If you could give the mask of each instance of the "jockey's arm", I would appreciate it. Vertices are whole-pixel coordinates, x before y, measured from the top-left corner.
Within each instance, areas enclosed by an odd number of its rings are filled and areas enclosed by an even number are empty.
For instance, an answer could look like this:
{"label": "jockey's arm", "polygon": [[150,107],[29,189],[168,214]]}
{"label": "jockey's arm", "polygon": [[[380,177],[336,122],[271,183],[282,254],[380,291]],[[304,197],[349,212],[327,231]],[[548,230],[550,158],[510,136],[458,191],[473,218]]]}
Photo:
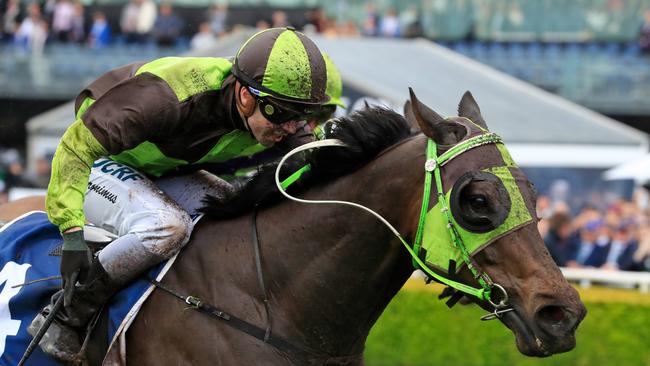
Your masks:
{"label": "jockey's arm", "polygon": [[72,228],[83,227],[85,220],[83,209],[83,204],[92,165],[96,159],[108,153],[83,123],[82,119],[77,119],[68,129],[63,136],[56,150],[52,163],[52,172],[46,198],[46,208],[50,221],[59,228],[62,233]]}
{"label": "jockey's arm", "polygon": [[61,139],[52,162],[52,171],[46,199],[46,208],[50,221],[63,232],[71,228],[83,227],[85,220],[83,206],[91,169],[94,161],[103,156],[116,155],[167,133],[174,133],[176,125],[184,120],[180,116],[178,99],[164,81],[156,80],[144,82],[137,77],[110,90],[90,106],[68,129]]}

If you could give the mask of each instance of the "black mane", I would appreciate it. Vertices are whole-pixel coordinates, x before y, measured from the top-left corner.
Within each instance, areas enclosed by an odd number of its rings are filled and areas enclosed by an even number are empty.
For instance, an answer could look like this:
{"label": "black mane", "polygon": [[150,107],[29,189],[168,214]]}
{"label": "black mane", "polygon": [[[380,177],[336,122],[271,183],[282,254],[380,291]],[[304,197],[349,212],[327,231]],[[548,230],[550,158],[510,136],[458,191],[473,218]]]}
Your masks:
{"label": "black mane", "polygon": [[[410,132],[408,123],[402,116],[390,109],[381,107],[371,107],[354,113],[349,116],[328,121],[325,125],[325,137],[342,140],[348,148],[334,147],[326,147],[313,150],[306,159],[291,159],[285,163],[281,172],[281,178],[286,177],[307,163],[311,164],[312,170],[295,183],[289,189],[293,194],[312,186],[352,172],[371,161],[382,151],[409,136]],[[274,163],[263,167],[251,180],[237,188],[235,194],[226,199],[209,196],[204,199],[204,207],[200,210],[210,217],[221,218],[234,217],[250,211],[254,207],[266,206],[277,202],[282,196],[275,185],[274,176],[279,160]]]}

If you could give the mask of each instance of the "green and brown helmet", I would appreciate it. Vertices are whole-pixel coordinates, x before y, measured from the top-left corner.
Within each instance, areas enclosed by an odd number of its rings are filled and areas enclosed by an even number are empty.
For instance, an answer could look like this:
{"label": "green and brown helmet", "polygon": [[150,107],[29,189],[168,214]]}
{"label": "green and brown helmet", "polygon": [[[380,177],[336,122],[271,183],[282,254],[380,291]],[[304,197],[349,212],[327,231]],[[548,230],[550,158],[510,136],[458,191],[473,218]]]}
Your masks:
{"label": "green and brown helmet", "polygon": [[321,105],[330,99],[325,93],[327,82],[327,69],[321,52],[315,44],[306,36],[291,27],[284,28],[272,28],[258,32],[246,41],[235,56],[232,72],[239,81],[253,90],[257,97],[263,98],[268,97],[293,104],[314,105]]}
{"label": "green and brown helmet", "polygon": [[326,95],[331,99],[323,105],[327,106],[329,105],[333,106],[337,105],[342,108],[346,108],[345,103],[341,100],[342,92],[342,79],[340,73],[338,69],[332,60],[327,53],[323,53],[327,71],[327,78]]}

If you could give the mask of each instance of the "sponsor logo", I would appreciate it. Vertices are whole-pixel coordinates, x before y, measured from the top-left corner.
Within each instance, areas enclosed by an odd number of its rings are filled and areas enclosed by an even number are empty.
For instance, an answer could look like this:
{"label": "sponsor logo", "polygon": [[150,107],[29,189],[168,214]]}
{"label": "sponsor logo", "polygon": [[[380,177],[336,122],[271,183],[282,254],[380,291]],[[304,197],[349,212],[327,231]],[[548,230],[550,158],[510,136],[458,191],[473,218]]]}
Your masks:
{"label": "sponsor logo", "polygon": [[90,191],[94,192],[105,199],[114,204],[115,204],[117,199],[117,195],[109,191],[106,187],[90,182],[88,184],[88,189],[89,193]]}
{"label": "sponsor logo", "polygon": [[131,168],[129,167],[111,160],[105,159],[107,160],[100,160],[96,161],[93,165],[94,168],[100,168],[100,171],[104,173],[109,174],[119,179],[124,182],[130,180],[139,180],[144,178],[143,176]]}

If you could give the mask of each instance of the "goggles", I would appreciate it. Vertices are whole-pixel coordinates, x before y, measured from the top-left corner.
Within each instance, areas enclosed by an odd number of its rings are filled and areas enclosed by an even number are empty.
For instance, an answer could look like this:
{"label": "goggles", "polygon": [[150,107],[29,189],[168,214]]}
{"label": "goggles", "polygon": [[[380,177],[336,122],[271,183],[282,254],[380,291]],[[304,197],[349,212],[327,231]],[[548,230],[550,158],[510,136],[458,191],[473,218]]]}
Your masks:
{"label": "goggles", "polygon": [[248,89],[256,100],[262,114],[267,120],[276,125],[280,125],[290,121],[296,121],[308,119],[317,111],[311,107],[294,104],[290,106],[285,103],[282,104],[268,97],[264,97],[260,96],[260,91],[249,86]]}

